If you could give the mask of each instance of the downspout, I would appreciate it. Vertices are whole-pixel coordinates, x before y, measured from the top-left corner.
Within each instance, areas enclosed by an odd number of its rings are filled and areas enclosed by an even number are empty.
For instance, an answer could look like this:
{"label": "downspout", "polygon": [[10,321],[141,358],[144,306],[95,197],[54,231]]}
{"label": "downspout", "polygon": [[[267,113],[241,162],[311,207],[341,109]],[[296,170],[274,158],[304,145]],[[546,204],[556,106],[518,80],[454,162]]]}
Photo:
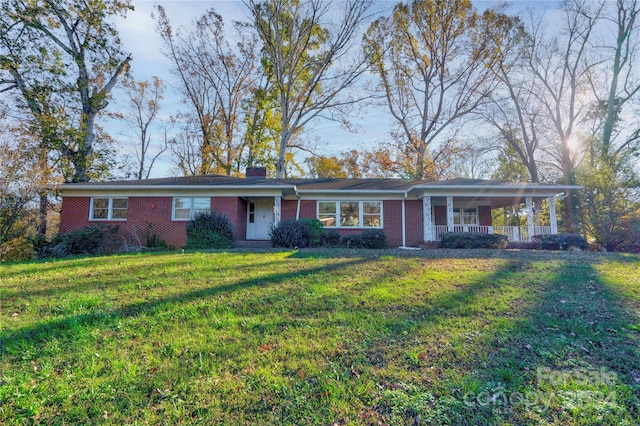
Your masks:
{"label": "downspout", "polygon": [[295,194],[297,198],[296,218],[296,220],[299,220],[300,218],[300,213],[301,201],[297,188],[298,187],[294,185],[293,187]]}
{"label": "downspout", "polygon": [[401,249],[406,247],[406,232],[405,213],[405,201],[409,193],[405,192],[402,201],[402,245]]}

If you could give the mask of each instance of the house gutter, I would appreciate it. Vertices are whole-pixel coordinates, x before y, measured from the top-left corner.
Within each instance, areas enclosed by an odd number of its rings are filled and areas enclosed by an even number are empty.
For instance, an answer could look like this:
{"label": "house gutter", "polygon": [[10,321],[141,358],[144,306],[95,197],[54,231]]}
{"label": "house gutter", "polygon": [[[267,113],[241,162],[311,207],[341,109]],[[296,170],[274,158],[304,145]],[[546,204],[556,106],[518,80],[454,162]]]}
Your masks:
{"label": "house gutter", "polygon": [[94,191],[99,190],[108,191],[157,190],[209,190],[216,189],[239,190],[246,190],[244,189],[255,190],[269,189],[282,190],[292,188],[290,185],[199,185],[195,184],[191,185],[186,185],[182,184],[178,185],[112,185],[108,184],[95,184],[91,185],[79,184],[66,184],[58,185],[57,189],[61,191]]}

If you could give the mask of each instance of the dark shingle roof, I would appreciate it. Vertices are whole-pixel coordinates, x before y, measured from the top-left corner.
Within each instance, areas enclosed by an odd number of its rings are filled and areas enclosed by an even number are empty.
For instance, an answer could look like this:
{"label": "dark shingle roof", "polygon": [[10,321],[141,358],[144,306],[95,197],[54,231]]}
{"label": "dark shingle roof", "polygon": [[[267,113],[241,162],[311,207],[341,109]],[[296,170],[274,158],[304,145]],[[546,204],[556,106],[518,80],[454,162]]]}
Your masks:
{"label": "dark shingle roof", "polygon": [[64,184],[64,187],[71,188],[81,186],[111,186],[134,187],[143,186],[148,187],[159,186],[237,186],[241,187],[252,186],[277,186],[290,187],[295,186],[300,189],[317,190],[404,190],[418,183],[427,183],[427,181],[406,180],[398,179],[310,179],[297,178],[279,179],[253,178],[243,178],[220,175],[202,175],[194,176],[161,178],[142,180],[124,180],[108,182],[95,182],[76,184]]}
{"label": "dark shingle roof", "polygon": [[569,188],[561,185],[534,184],[525,182],[509,182],[475,179],[458,178],[441,181],[391,179],[359,179],[335,178],[313,179],[294,178],[280,179],[254,178],[244,178],[220,175],[202,175],[198,176],[174,177],[141,180],[125,180],[109,182],[99,182],[68,184],[61,185],[58,189],[81,189],[85,190],[90,188],[103,189],[125,188],[146,189],[176,187],[203,187],[250,188],[254,189],[265,188],[288,190],[296,189],[301,192],[330,191],[358,191],[367,192],[378,191],[385,192],[389,191],[402,192],[414,189],[434,189],[438,187],[479,188],[508,188],[517,189],[541,187],[549,188],[554,187]]}

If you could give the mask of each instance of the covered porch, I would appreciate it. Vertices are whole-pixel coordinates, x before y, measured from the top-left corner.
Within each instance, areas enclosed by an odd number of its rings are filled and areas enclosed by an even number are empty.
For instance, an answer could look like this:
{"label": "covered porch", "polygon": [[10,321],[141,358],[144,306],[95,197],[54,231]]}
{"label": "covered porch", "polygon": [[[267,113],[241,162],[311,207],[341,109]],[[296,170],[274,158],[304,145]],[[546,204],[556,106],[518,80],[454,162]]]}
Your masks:
{"label": "covered porch", "polygon": [[[542,191],[533,191],[529,185],[526,189],[522,187],[514,188],[502,188],[499,192],[476,189],[476,194],[463,193],[458,196],[452,195],[429,194],[425,193],[422,197],[424,218],[423,223],[424,242],[440,241],[442,234],[449,232],[463,232],[505,235],[511,242],[528,242],[536,235],[550,235],[558,233],[556,210],[557,193],[539,193]],[[493,211],[506,207],[514,207],[525,214],[526,223],[513,226],[493,223]],[[548,203],[548,207],[544,213],[544,219],[541,211],[535,211],[535,205],[539,210],[544,200]],[[539,192],[530,195],[525,192]],[[544,225],[540,225],[543,219]]]}
{"label": "covered porch", "polygon": [[548,235],[557,234],[557,228],[554,233],[552,226],[534,226],[532,234],[528,226],[477,226],[473,225],[465,226],[454,226],[453,231],[449,230],[448,226],[444,225],[435,225],[432,230],[432,234],[434,239],[429,241],[440,241],[442,234],[449,232],[465,232],[491,234],[499,234],[507,236],[508,241],[517,242],[525,242],[530,241],[532,236],[539,235]]}

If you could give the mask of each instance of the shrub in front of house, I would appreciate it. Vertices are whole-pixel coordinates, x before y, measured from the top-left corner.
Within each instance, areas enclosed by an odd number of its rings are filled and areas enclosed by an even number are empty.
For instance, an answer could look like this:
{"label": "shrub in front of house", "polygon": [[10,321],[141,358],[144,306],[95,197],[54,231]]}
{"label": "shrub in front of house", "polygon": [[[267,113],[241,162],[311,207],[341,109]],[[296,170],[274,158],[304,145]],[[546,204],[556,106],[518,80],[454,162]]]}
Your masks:
{"label": "shrub in front of house", "polygon": [[121,244],[119,244],[117,235],[119,230],[117,226],[110,226],[99,224],[84,227],[71,232],[56,235],[49,241],[42,239],[36,239],[33,244],[36,257],[41,258],[53,257],[58,258],[79,255],[95,255],[115,253],[121,250]]}
{"label": "shrub in front of house", "polygon": [[222,249],[232,247],[235,237],[235,232],[233,224],[228,217],[215,211],[205,213],[199,213],[195,215],[193,219],[188,222],[186,226],[187,240],[186,249]]}
{"label": "shrub in front of house", "polygon": [[441,239],[441,245],[443,248],[470,249],[482,248],[489,249],[502,249],[506,247],[507,243],[507,237],[503,235],[497,234],[470,233],[458,232],[450,232],[442,234]]}
{"label": "shrub in front of house", "polygon": [[321,246],[326,247],[334,247],[340,245],[340,236],[338,232],[332,229],[328,229],[330,230],[325,230],[320,239]]}
{"label": "shrub in front of house", "polygon": [[322,237],[325,232],[325,228],[321,221],[317,219],[301,219],[300,222],[303,222],[308,227],[309,242],[308,246],[312,247],[316,247],[320,245],[322,241]]}
{"label": "shrub in front of house", "polygon": [[550,250],[571,250],[569,249],[587,250],[589,246],[588,242],[581,235],[566,233],[561,234],[551,235],[537,235],[532,238],[535,243],[537,243],[539,249]]}
{"label": "shrub in front of house", "polygon": [[375,249],[382,249],[386,247],[386,236],[384,232],[380,229],[367,229],[360,234],[360,238],[362,242],[364,248]]}
{"label": "shrub in front of house", "polygon": [[153,224],[147,220],[147,227],[144,234],[145,240],[145,245],[147,249],[161,250],[168,249],[168,246],[165,240],[160,237],[157,233],[155,233]]}
{"label": "shrub in front of house", "polygon": [[270,235],[271,241],[274,247],[299,248],[309,247],[311,243],[309,225],[306,221],[290,219],[280,222],[270,230]]}
{"label": "shrub in front of house", "polygon": [[355,234],[351,235],[347,235],[343,237],[342,238],[340,242],[341,245],[346,247],[347,248],[363,248],[364,244],[360,235],[358,234]]}

